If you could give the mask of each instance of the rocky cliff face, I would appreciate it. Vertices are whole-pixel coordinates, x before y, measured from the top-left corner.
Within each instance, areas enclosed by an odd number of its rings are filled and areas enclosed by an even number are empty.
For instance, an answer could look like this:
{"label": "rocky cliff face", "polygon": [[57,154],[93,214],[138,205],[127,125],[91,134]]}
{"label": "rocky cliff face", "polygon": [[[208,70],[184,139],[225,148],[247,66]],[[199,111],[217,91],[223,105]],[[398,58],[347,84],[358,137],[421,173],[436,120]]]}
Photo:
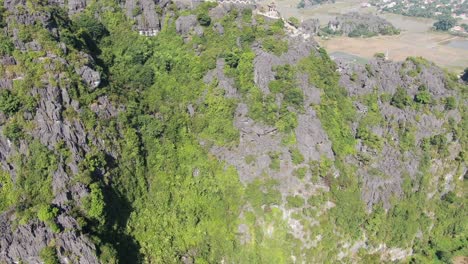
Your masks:
{"label": "rocky cliff face", "polygon": [[[449,164],[454,162],[461,150],[456,138],[452,138],[451,131],[447,127],[447,120],[452,119],[456,122],[461,122],[461,115],[455,111],[449,111],[442,119],[433,113],[444,111],[444,101],[448,98],[456,96],[456,92],[449,88],[447,78],[441,69],[432,64],[409,59],[404,62],[391,62],[378,59],[365,66],[353,65],[348,62],[339,62],[339,69],[342,75],[340,83],[346,88],[350,96],[360,97],[374,93],[381,94],[395,94],[398,88],[402,88],[407,91],[410,98],[416,98],[422,89],[426,89],[432,96],[432,100],[442,103],[431,106],[429,112],[422,113],[415,109],[400,109],[392,104],[390,100],[386,102],[381,99],[377,101],[378,107],[383,119],[385,126],[379,125],[371,128],[372,132],[380,137],[387,138],[380,153],[376,153],[364,144],[358,143],[357,149],[360,154],[373,156],[370,160],[358,163],[359,173],[363,178],[364,185],[362,197],[367,203],[369,210],[373,204],[382,202],[387,209],[390,205],[391,197],[402,194],[403,175],[407,174],[414,180],[417,176],[419,163],[423,153],[418,151],[401,152],[398,147],[401,143],[401,126],[405,124],[411,124],[416,142],[420,142],[424,139],[436,135],[443,135],[449,138],[449,141],[455,143],[450,151],[452,153],[443,161],[434,161],[434,169],[442,169],[437,163],[445,162]],[[365,116],[370,109],[356,101],[356,105],[361,116]],[[374,175],[377,169],[381,173],[380,177]],[[455,172],[450,170],[444,177]],[[450,184],[446,186],[447,190],[451,188]],[[356,131],[359,125],[355,123]]]}
{"label": "rocky cliff face", "polygon": [[366,36],[379,35],[377,34],[388,35],[397,34],[398,30],[390,23],[384,19],[370,14],[363,14],[355,12],[344,14],[339,16],[334,20],[329,22],[328,29],[335,32],[339,32],[345,35],[352,37],[358,37],[362,35]]}
{"label": "rocky cliff face", "polygon": [[[24,53],[35,52],[43,54],[33,60],[33,64],[44,69],[44,73],[41,77],[41,82],[32,86],[28,96],[38,99],[36,107],[24,113],[24,119],[35,126],[27,135],[28,140],[22,139],[16,142],[6,138],[4,132],[0,136],[2,169],[13,176],[12,180],[16,182],[20,164],[14,162],[13,157],[24,155],[28,156],[31,140],[37,140],[59,157],[56,169],[52,173],[53,204],[58,208],[57,223],[63,231],[59,233],[52,231],[50,227],[37,221],[32,221],[17,226],[17,219],[12,211],[3,212],[0,218],[1,225],[0,244],[0,261],[10,263],[22,260],[28,263],[42,263],[39,254],[42,249],[52,244],[59,248],[58,255],[62,262],[85,263],[98,263],[93,242],[81,232],[81,227],[72,213],[73,204],[89,194],[89,187],[76,183],[71,180],[78,172],[79,165],[90,148],[88,144],[92,142],[99,144],[96,138],[86,133],[82,121],[63,118],[67,109],[78,113],[82,111],[79,103],[71,98],[69,92],[74,84],[69,78],[76,77],[90,89],[96,89],[100,82],[100,74],[88,66],[92,64],[92,57],[83,53],[78,57],[83,63],[70,62],[54,52],[43,47],[35,39],[25,40],[20,38],[14,28],[11,33],[15,48]],[[38,24],[45,27],[52,36],[58,36],[58,29],[50,13],[26,8],[26,1],[5,1],[5,8],[10,15],[6,18],[10,25],[17,24],[23,26]],[[24,61],[17,61],[8,56],[2,59],[8,61],[8,67],[2,80],[1,90],[9,90],[14,89],[12,81],[30,77]],[[55,148],[59,143],[72,151],[68,159],[57,153]],[[61,43],[56,43],[59,47],[59,52],[66,52],[65,44]],[[1,122],[0,130],[5,131],[5,122],[12,121],[4,118]],[[72,6],[77,7],[72,3],[68,3]],[[18,68],[13,72],[14,67]]]}
{"label": "rocky cliff face", "polygon": [[326,4],[335,3],[335,0],[302,0],[298,6],[300,8],[310,8],[314,6],[322,4]]}

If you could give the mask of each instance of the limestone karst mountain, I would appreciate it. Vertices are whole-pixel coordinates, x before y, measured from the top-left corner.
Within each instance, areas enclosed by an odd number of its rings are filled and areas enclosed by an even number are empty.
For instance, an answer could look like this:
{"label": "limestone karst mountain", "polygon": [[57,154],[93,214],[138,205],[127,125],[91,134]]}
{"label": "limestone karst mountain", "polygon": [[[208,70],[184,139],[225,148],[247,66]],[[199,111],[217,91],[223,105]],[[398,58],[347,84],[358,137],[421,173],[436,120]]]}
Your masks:
{"label": "limestone karst mountain", "polygon": [[258,14],[248,6],[211,3],[191,4],[167,1],[78,1],[2,0],[0,17],[0,263],[300,263],[351,262],[355,263],[451,261],[455,257],[467,256],[466,195],[466,84],[456,76],[421,58],[409,58],[402,62],[389,61],[379,56],[363,65],[343,60],[334,60],[312,39],[318,28],[318,21],[310,20],[298,25]]}

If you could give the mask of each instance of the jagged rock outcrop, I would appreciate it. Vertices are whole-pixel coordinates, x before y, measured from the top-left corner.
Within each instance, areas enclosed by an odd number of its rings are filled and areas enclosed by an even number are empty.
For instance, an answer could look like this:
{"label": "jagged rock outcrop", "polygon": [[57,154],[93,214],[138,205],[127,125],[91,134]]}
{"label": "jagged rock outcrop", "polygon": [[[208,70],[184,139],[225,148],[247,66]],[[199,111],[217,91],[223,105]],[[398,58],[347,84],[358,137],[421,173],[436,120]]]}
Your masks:
{"label": "jagged rock outcrop", "polygon": [[319,33],[320,29],[320,21],[317,19],[309,19],[302,22],[299,28],[301,30],[307,34],[312,35],[316,35]]}
{"label": "jagged rock outcrop", "polygon": [[225,63],[224,59],[218,59],[216,65],[216,69],[214,69],[210,71],[205,75],[204,80],[205,83],[209,84],[215,81],[217,82],[219,88],[224,90],[225,92],[225,96],[228,98],[240,98],[240,96],[236,88],[235,87],[235,81],[231,78],[227,77],[224,72],[225,67]]}
{"label": "jagged rock outcrop", "polygon": [[335,3],[335,0],[301,0],[298,6],[300,8],[310,8],[314,6],[322,4],[326,4]]}
{"label": "jagged rock outcrop", "polygon": [[313,40],[305,42],[301,37],[288,38],[289,44],[289,48],[287,52],[278,57],[265,51],[257,46],[253,48],[256,54],[256,57],[254,61],[254,80],[257,85],[265,94],[269,93],[268,85],[270,81],[274,79],[274,75],[273,68],[275,66],[287,64],[295,64],[301,59],[309,55],[311,51],[312,51],[318,48],[318,44]]}
{"label": "jagged rock outcrop", "polygon": [[198,25],[197,17],[194,15],[189,15],[187,16],[182,16],[178,18],[175,22],[176,29],[177,33],[178,33],[185,36],[186,35],[193,31],[198,35],[203,34],[203,30],[199,24]]}
{"label": "jagged rock outcrop", "polygon": [[[69,159],[59,159],[57,169],[53,172],[52,183],[54,199],[52,203],[59,208],[57,223],[63,230],[58,233],[53,232],[50,227],[36,220],[31,221],[17,226],[13,211],[7,211],[0,216],[0,262],[11,263],[21,261],[28,263],[43,263],[38,254],[46,247],[53,243],[60,261],[64,263],[98,263],[95,245],[87,236],[80,233],[80,226],[72,214],[70,203],[76,202],[90,194],[87,185],[71,181],[78,172],[79,163],[83,160],[85,152],[89,151],[88,142],[93,140],[85,131],[82,121],[64,118],[64,111],[69,108],[79,113],[80,109],[79,103],[70,98],[69,91],[71,83],[66,72],[58,72],[57,69],[67,69],[72,72],[72,63],[51,53],[47,52],[46,56],[34,60],[35,64],[47,70],[41,78],[42,88],[36,84],[30,91],[30,96],[37,99],[37,105],[32,112],[25,112],[24,118],[31,121],[36,125],[28,133],[31,138],[39,141],[51,151],[55,151],[55,147],[60,142],[66,145],[71,152]],[[24,12],[20,14],[18,10],[23,9],[26,1],[5,1],[5,5],[11,13],[7,20],[26,25],[41,23],[53,33],[57,30],[52,26],[50,13],[42,12]],[[28,153],[28,141],[22,139],[17,143],[10,141],[1,132],[0,137],[0,147],[1,169],[9,173],[13,179],[19,169],[17,164],[10,159],[15,155]],[[77,71],[81,76],[81,81],[92,90],[99,85],[100,78],[99,73],[84,65]],[[18,39],[15,43],[17,49],[28,51],[42,51],[43,47],[34,40],[24,45]],[[10,90],[13,75],[2,80],[2,87]],[[1,59],[9,64],[16,64],[15,60],[10,57]],[[0,123],[0,130],[6,129]]]}
{"label": "jagged rock outcrop", "polygon": [[0,260],[10,264],[20,260],[32,264],[39,264],[44,262],[39,256],[42,249],[50,245],[58,248],[58,258],[63,263],[77,263],[84,264],[99,263],[95,254],[96,250],[92,242],[87,238],[73,231],[68,231],[64,232],[59,235],[52,233],[43,223],[34,222],[27,225],[21,225],[14,229],[10,224],[12,221],[10,212],[6,212],[0,215]]}
{"label": "jagged rock outcrop", "polygon": [[399,32],[391,23],[384,19],[380,17],[370,14],[363,14],[356,12],[352,12],[338,16],[335,20],[329,22],[328,26],[328,30],[335,32],[339,32],[350,37],[369,36],[381,34],[384,35],[391,35],[399,33]]}
{"label": "jagged rock outcrop", "polygon": [[[436,135],[449,135],[450,131],[446,129],[447,118],[461,119],[458,113],[451,111],[442,119],[431,113],[421,113],[414,109],[409,108],[401,109],[390,104],[391,102],[378,101],[379,110],[385,123],[389,125],[385,127],[375,126],[370,131],[381,138],[391,138],[392,140],[384,144],[382,151],[377,153],[363,144],[358,144],[357,149],[361,155],[373,156],[365,165],[361,162],[357,173],[363,178],[362,198],[367,204],[369,209],[376,203],[383,203],[385,208],[390,208],[391,197],[399,197],[403,194],[402,187],[404,175],[408,175],[414,180],[417,176],[422,153],[412,151],[403,153],[396,147],[400,144],[401,136],[400,127],[410,124],[413,129],[415,142],[419,142],[423,139]],[[351,63],[343,60],[337,61],[338,69],[341,73],[340,84],[347,89],[349,95],[358,97],[375,93],[393,95],[399,87],[404,89],[408,94],[408,98],[414,98],[420,92],[422,87],[429,92],[434,100],[443,102],[446,98],[455,96],[457,91],[447,88],[447,78],[443,70],[428,62],[419,62],[414,59],[409,59],[404,62],[395,62],[376,59],[371,61],[365,66]],[[444,105],[436,104],[430,107],[435,111],[444,111]],[[367,111],[366,107],[358,106],[360,115],[365,116]],[[457,154],[448,159],[453,161]],[[453,149],[456,154],[461,150]],[[353,126],[357,128],[358,122]]]}
{"label": "jagged rock outcrop", "polygon": [[141,29],[160,29],[161,25],[160,18],[159,14],[155,12],[156,2],[151,0],[127,0],[124,4],[125,9],[128,17],[133,18],[137,20],[138,26]]}
{"label": "jagged rock outcrop", "polygon": [[[70,14],[75,14],[80,12],[85,9],[89,2],[88,0],[68,0],[68,9]],[[61,0],[59,4],[63,5],[64,4]]]}

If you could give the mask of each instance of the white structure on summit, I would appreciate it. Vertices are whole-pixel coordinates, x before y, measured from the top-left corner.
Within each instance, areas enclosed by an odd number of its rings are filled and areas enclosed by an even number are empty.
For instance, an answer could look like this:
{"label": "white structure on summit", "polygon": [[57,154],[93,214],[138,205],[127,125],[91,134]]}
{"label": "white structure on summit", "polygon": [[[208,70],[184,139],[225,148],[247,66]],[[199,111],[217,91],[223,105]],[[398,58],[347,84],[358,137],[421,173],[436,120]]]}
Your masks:
{"label": "white structure on summit", "polygon": [[218,0],[217,2],[221,4],[230,4],[247,5],[255,5],[255,1],[253,0]]}
{"label": "white structure on summit", "polygon": [[256,12],[257,13],[264,16],[275,19],[280,19],[281,17],[280,13],[278,12],[277,7],[275,2],[271,2],[271,3],[267,5],[267,9],[266,11],[262,11],[265,9],[263,7],[259,9],[257,5]]}
{"label": "white structure on summit", "polygon": [[160,31],[155,28],[149,28],[145,29],[139,29],[139,34],[143,36],[147,36],[149,37],[156,36],[159,32]]}

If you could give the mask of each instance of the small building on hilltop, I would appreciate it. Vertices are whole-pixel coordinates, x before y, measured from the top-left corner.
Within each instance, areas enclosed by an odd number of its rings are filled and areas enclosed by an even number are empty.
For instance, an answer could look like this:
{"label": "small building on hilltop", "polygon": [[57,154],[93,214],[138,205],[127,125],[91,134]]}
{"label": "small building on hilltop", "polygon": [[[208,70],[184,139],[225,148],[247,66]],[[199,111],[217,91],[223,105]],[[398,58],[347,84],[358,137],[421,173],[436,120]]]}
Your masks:
{"label": "small building on hilltop", "polygon": [[156,36],[159,32],[159,30],[155,28],[139,28],[138,31],[140,35],[150,37]]}
{"label": "small building on hilltop", "polygon": [[256,5],[256,12],[257,13],[264,16],[275,19],[280,19],[281,17],[281,16],[278,10],[275,2],[271,2],[270,4],[267,4],[266,8],[263,6]]}

